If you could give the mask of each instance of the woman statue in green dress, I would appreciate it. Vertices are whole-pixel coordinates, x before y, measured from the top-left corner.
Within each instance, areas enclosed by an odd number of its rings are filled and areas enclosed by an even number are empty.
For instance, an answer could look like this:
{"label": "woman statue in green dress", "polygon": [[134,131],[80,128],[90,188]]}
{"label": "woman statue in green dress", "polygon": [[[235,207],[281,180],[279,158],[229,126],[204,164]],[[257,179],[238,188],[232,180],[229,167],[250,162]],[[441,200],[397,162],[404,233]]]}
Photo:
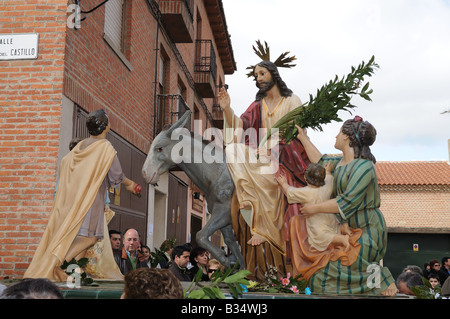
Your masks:
{"label": "woman statue in green dress", "polygon": [[[375,167],[375,158],[372,154],[369,147],[374,143],[376,136],[376,130],[371,124],[358,116],[353,119],[345,121],[336,139],[335,148],[342,151],[343,156],[332,156],[322,155],[318,149],[312,143],[304,130],[298,127],[299,133],[297,137],[304,146],[310,160],[325,165],[331,163],[334,177],[333,190],[334,198],[318,204],[313,204],[302,206],[301,213],[290,221],[291,237],[293,244],[293,254],[303,256],[293,261],[294,272],[305,269],[305,263],[310,267],[315,267],[313,275],[308,278],[308,285],[314,293],[339,294],[377,294],[393,296],[397,293],[395,282],[388,268],[382,266],[380,262],[385,254],[387,245],[387,232],[384,218],[380,210],[380,196]],[[329,259],[325,263],[321,262],[323,255],[312,253],[307,246],[305,238],[308,233],[302,231],[305,223],[305,218],[318,213],[335,213],[341,223],[348,223],[352,229],[360,229],[362,233],[358,241],[360,248],[356,261],[349,265],[338,257]],[[329,247],[331,255],[334,247]]]}

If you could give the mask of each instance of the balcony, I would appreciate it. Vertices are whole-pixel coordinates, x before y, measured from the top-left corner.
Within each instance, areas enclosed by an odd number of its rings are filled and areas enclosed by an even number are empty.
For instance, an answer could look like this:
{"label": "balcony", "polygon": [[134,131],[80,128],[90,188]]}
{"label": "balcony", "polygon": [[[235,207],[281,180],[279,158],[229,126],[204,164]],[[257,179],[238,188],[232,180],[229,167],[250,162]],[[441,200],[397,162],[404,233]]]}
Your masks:
{"label": "balcony", "polygon": [[[157,114],[155,114],[156,123],[155,124],[155,136],[160,133],[163,129],[165,125],[171,125],[177,121],[186,111],[191,109],[184,100],[182,96],[178,94],[173,95],[163,94],[157,94]],[[188,121],[185,127],[190,130],[191,128],[191,121]]]}
{"label": "balcony", "polygon": [[214,98],[216,91],[216,83],[215,85],[217,67],[216,62],[216,55],[214,49],[213,44],[211,40],[196,40],[196,54],[194,70],[194,78],[195,86],[202,98]]}
{"label": "balcony", "polygon": [[194,0],[160,0],[159,5],[163,21],[167,30],[170,34],[172,38],[175,43],[193,43],[194,35],[193,16]]}

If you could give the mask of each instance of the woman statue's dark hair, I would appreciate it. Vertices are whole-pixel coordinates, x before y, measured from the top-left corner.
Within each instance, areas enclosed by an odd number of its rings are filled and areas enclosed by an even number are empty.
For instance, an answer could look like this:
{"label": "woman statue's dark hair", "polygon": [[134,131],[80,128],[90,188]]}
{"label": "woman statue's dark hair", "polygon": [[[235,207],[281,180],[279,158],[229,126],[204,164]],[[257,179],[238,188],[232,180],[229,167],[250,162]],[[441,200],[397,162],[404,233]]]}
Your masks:
{"label": "woman statue's dark hair", "polygon": [[[282,80],[277,67],[273,62],[267,61],[261,61],[261,62],[257,64],[257,66],[266,68],[271,74],[272,78],[274,82],[278,87],[282,96],[287,97],[291,96],[293,94],[292,90],[289,89],[284,81]],[[262,100],[265,96],[267,92],[262,92],[258,91],[255,100],[258,101]]]}
{"label": "woman statue's dark hair", "polygon": [[101,109],[100,110],[96,110],[90,113],[88,116],[86,124],[88,130],[90,135],[94,136],[98,136],[99,135],[105,130],[109,123],[109,119],[105,111],[106,110]]}
{"label": "woman statue's dark hair", "polygon": [[345,121],[342,127],[342,133],[348,136],[350,140],[350,145],[354,150],[355,158],[361,158],[370,160],[374,163],[376,163],[376,160],[374,156],[371,152],[370,147],[375,141],[377,132],[375,128],[372,124],[367,121],[363,121],[362,117],[356,116],[354,117],[356,118]]}

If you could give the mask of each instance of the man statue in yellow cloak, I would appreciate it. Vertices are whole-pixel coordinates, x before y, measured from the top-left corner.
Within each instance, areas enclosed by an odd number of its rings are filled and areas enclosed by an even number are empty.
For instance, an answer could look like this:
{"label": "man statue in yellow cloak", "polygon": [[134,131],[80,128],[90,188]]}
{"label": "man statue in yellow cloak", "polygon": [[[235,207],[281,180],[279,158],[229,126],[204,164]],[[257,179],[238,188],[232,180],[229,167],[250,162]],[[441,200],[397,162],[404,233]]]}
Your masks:
{"label": "man statue in yellow cloak", "polygon": [[[140,193],[140,186],[124,176],[115,150],[106,137],[110,127],[108,116],[104,110],[96,110],[89,114],[86,125],[89,131],[90,137],[80,142],[62,159],[59,174],[59,181],[50,217],[45,231],[31,263],[23,278],[46,278],[56,281],[66,281],[69,275],[60,267],[65,260],[70,262],[73,258],[78,259],[83,257],[87,250],[105,235],[106,224],[105,211],[105,196],[108,188],[123,184],[129,192],[136,194]],[[105,247],[102,257],[106,259],[101,265],[105,267],[102,271],[106,277],[122,278],[112,254],[112,250]]]}

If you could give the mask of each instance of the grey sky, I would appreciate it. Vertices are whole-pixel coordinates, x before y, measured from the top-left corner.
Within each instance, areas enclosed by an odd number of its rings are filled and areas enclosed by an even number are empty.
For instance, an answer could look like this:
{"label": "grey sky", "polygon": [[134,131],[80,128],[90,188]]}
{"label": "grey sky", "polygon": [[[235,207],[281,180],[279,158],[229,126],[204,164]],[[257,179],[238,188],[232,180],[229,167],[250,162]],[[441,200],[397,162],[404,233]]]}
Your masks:
{"label": "grey sky", "polygon": [[[349,72],[351,67],[368,60],[373,54],[380,68],[369,81],[374,92],[371,103],[357,97],[352,102],[358,106],[351,116],[348,112],[339,113],[343,121],[355,115],[359,115],[373,124],[378,131],[377,140],[372,148],[377,160],[391,161],[436,160],[449,160],[447,142],[450,137],[450,114],[440,114],[446,110],[450,110],[450,2],[442,0],[317,0],[313,1],[297,0],[223,0],[229,30],[238,67],[238,71],[226,78],[234,110],[240,116],[255,98],[256,88],[252,79],[247,77],[245,68],[260,61],[251,48],[257,39],[268,42],[273,61],[284,51],[289,51],[298,58],[296,67],[292,69],[280,69],[281,77],[303,102],[320,87],[336,75],[341,77]],[[337,153],[333,146],[341,123],[325,125],[324,132],[310,132],[311,139],[323,153]]]}

